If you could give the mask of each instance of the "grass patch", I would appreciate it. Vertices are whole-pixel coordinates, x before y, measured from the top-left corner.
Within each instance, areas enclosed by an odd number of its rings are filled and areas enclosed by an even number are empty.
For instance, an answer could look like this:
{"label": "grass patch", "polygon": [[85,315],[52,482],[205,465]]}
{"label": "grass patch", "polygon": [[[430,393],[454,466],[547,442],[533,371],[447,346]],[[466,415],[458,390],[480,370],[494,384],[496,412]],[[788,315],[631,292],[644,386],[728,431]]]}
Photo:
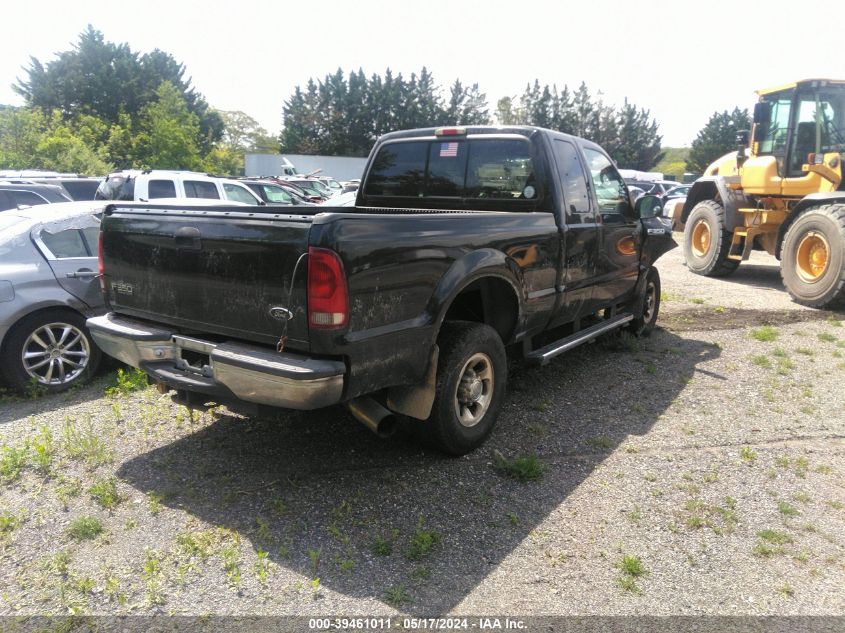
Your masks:
{"label": "grass patch", "polygon": [[751,357],[751,362],[755,365],[764,368],[771,368],[772,364],[768,357],[763,354],[759,354]]}
{"label": "grass patch", "polygon": [[67,531],[70,536],[77,540],[93,540],[102,533],[104,529],[102,523],[97,517],[85,516],[74,520],[69,526]]}
{"label": "grass patch", "polygon": [[4,446],[0,455],[0,481],[7,483],[15,481],[19,478],[28,461],[28,447],[12,447]]}
{"label": "grass patch", "polygon": [[785,501],[779,501],[778,504],[778,509],[781,514],[785,516],[792,517],[796,516],[800,514],[800,510],[793,506],[789,503]]}
{"label": "grass patch", "polygon": [[112,448],[101,438],[101,433],[95,430],[89,415],[86,425],[78,425],[74,419],[66,418],[63,427],[63,446],[66,453],[71,459],[78,459],[83,461],[91,468],[110,463],[114,460],[114,454]]}
{"label": "grass patch", "polygon": [[111,509],[115,507],[123,500],[117,489],[117,479],[111,476],[110,478],[97,480],[89,489],[88,491],[92,498],[102,507],[106,509]]}
{"label": "grass patch", "polygon": [[411,601],[411,597],[405,586],[400,584],[393,586],[387,588],[384,593],[384,598],[387,603],[393,606],[399,606]]}
{"label": "grass patch", "polygon": [[404,558],[409,561],[419,561],[430,553],[434,547],[440,543],[442,539],[439,533],[433,530],[423,529],[421,520],[420,520],[415,531],[411,537],[409,542],[403,553]]}
{"label": "grass patch", "polygon": [[617,565],[621,573],[616,582],[623,590],[638,594],[643,592],[636,582],[636,579],[647,576],[650,572],[647,570],[639,557],[625,554]]}
{"label": "grass patch", "polygon": [[533,455],[516,457],[512,459],[508,459],[496,451],[494,458],[494,468],[503,475],[521,482],[539,481],[545,473],[547,467],[538,457]]}
{"label": "grass patch", "polygon": [[817,334],[817,338],[823,342],[836,343],[838,339],[834,336],[828,333],[825,332]]}
{"label": "grass patch", "polygon": [[750,335],[755,340],[762,342],[772,342],[778,338],[778,332],[776,328],[768,325],[765,325],[758,328],[751,330]]}
{"label": "grass patch", "polygon": [[381,556],[389,556],[393,550],[393,545],[392,541],[387,539],[380,535],[376,535],[370,547],[371,551],[376,555]]}
{"label": "grass patch", "polygon": [[768,543],[776,545],[782,545],[792,543],[793,539],[791,535],[785,532],[771,529],[766,529],[758,532],[757,536]]}
{"label": "grass patch", "polygon": [[126,370],[119,368],[115,376],[115,380],[114,384],[106,388],[104,392],[106,396],[113,397],[126,396],[136,391],[146,389],[148,385],[147,376],[144,372],[136,368]]}
{"label": "grass patch", "polygon": [[597,436],[586,441],[586,443],[591,446],[598,449],[603,450],[609,450],[613,447],[614,443],[610,437],[601,435],[603,436]]}
{"label": "grass patch", "polygon": [[755,462],[757,458],[757,452],[748,446],[743,446],[740,451],[740,456],[743,462],[750,464]]}
{"label": "grass patch", "polygon": [[189,557],[195,557],[205,560],[213,553],[220,542],[220,535],[213,529],[208,530],[182,533],[177,535],[176,540],[177,547],[180,552]]}
{"label": "grass patch", "polygon": [[19,515],[17,516],[9,512],[2,512],[0,515],[0,538],[9,535],[23,523],[25,519],[24,515]]}

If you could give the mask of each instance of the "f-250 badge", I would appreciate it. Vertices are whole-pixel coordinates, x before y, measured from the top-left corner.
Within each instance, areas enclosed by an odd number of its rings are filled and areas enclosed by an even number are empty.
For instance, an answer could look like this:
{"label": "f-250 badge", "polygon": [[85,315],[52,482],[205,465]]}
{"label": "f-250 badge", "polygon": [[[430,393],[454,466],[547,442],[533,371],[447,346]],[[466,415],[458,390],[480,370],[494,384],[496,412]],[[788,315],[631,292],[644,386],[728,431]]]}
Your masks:
{"label": "f-250 badge", "polygon": [[111,286],[113,291],[118,294],[132,295],[134,291],[133,285],[125,282],[112,282]]}

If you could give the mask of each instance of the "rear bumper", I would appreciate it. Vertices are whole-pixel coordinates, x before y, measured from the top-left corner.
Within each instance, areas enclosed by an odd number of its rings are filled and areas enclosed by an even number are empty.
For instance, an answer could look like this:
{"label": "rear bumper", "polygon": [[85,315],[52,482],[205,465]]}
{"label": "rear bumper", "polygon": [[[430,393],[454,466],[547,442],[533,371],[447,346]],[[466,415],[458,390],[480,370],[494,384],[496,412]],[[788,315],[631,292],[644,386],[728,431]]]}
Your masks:
{"label": "rear bumper", "polygon": [[110,313],[87,320],[87,326],[97,344],[105,353],[146,372],[155,380],[177,389],[204,394],[222,400],[233,398],[248,402],[292,409],[311,410],[341,402],[346,368],[342,361],[317,359],[289,352],[279,353],[267,348],[232,342],[218,343],[180,335],[169,329]]}

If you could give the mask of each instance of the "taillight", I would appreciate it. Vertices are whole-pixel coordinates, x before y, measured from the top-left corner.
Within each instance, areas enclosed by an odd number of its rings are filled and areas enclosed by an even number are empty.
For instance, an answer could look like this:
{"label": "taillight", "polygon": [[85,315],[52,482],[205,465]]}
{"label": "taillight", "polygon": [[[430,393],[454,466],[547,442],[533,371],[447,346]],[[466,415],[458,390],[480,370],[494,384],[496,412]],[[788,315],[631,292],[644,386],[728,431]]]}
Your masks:
{"label": "taillight", "polygon": [[106,289],[104,274],[103,243],[103,233],[104,232],[100,231],[98,237],[98,272],[100,288],[103,293]]}
{"label": "taillight", "polygon": [[344,327],[348,320],[348,292],[346,279],[342,262],[337,254],[331,250],[313,247],[309,247],[308,256],[308,270],[307,301],[310,327],[320,329],[338,329]]}

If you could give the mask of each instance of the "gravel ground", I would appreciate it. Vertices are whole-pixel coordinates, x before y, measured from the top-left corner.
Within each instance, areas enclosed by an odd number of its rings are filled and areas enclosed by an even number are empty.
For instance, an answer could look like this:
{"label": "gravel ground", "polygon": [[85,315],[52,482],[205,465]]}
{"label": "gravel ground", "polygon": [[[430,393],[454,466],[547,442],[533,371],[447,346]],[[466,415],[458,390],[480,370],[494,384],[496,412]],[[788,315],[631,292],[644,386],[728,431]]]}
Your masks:
{"label": "gravel ground", "polygon": [[[379,441],[339,407],[312,413],[280,413],[277,419],[248,419],[221,411],[192,415],[151,388],[103,393],[115,379],[110,374],[71,394],[1,402],[0,420],[0,615],[43,614],[451,614],[845,615],[845,392],[845,315],[800,308],[783,291],[774,259],[757,255],[728,280],[711,280],[689,274],[677,248],[662,259],[663,301],[660,327],[649,339],[611,338],[575,351],[542,368],[513,363],[509,395],[496,431],[483,448],[464,458],[450,459],[420,448],[402,437]],[[530,482],[507,477],[500,464],[521,455]]]}

